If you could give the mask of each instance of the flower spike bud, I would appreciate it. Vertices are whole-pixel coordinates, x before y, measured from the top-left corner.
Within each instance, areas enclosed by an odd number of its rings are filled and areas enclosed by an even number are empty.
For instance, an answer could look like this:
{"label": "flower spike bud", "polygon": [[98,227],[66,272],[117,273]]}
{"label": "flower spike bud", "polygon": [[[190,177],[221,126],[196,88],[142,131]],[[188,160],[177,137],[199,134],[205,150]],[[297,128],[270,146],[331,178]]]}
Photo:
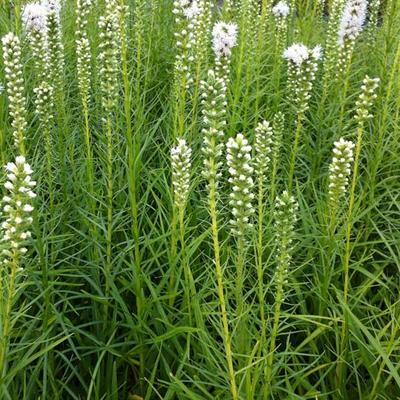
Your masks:
{"label": "flower spike bud", "polygon": [[351,173],[351,165],[354,160],[353,155],[354,143],[340,138],[339,141],[334,142],[334,145],[332,161],[329,167],[329,193],[330,209],[335,210],[338,208],[340,200],[346,193],[349,182],[349,177]]}
{"label": "flower spike bud", "polygon": [[171,149],[172,178],[172,180],[174,191],[174,203],[177,208],[181,210],[185,208],[189,194],[190,180],[191,157],[192,151],[187,145],[185,139],[178,139],[178,143],[177,146]]}
{"label": "flower spike bud", "polygon": [[379,85],[380,78],[371,78],[367,75],[364,79],[361,88],[362,92],[359,97],[358,101],[356,103],[356,113],[355,118],[360,126],[361,126],[369,119],[373,117],[371,110],[374,101],[377,97],[376,91]]}
{"label": "flower spike bud", "polygon": [[266,179],[266,173],[269,167],[271,160],[270,156],[272,151],[273,141],[273,131],[272,127],[269,122],[264,120],[258,124],[255,130],[255,137],[254,150],[255,154],[254,159],[254,169],[259,181]]}
{"label": "flower spike bud", "polygon": [[318,45],[311,49],[300,43],[296,43],[287,48],[284,52],[283,56],[288,62],[288,86],[294,97],[295,106],[298,114],[303,113],[309,108],[309,104],[310,95],[318,66],[318,60],[320,60],[322,56],[322,48]]}
{"label": "flower spike bud", "polygon": [[19,38],[12,33],[9,33],[2,38],[3,52],[3,57],[5,68],[6,83],[7,87],[7,92],[10,104],[9,106],[12,119],[12,123],[14,142],[15,146],[19,149],[20,153],[24,153],[25,130],[27,125],[26,116],[26,99],[24,93],[24,80],[22,71],[21,56],[21,47]]}
{"label": "flower spike bud", "polygon": [[239,134],[234,138],[230,138],[227,143],[227,163],[230,175],[229,182],[231,186],[230,202],[232,217],[231,221],[232,226],[231,233],[238,237],[243,237],[252,225],[250,219],[255,210],[252,204],[254,197],[252,192],[254,184],[252,176],[254,170],[251,164],[251,152],[252,148],[243,134]]}
{"label": "flower spike bud", "polygon": [[32,201],[37,195],[32,191],[36,184],[31,178],[32,170],[29,164],[25,160],[25,156],[17,156],[14,162],[8,163],[5,167],[8,180],[4,185],[8,193],[3,199],[3,215],[5,219],[1,226],[1,240],[5,248],[2,253],[2,258],[1,262],[7,267],[11,262],[18,263],[18,259],[26,253],[26,241],[32,236],[29,228],[32,223],[32,219],[31,214],[33,210]]}
{"label": "flower spike bud", "polygon": [[275,230],[276,252],[277,267],[275,277],[275,282],[282,295],[276,297],[282,299],[283,299],[283,287],[286,283],[288,275],[288,271],[290,264],[293,247],[293,243],[294,229],[297,219],[298,205],[293,196],[289,195],[288,191],[284,191],[281,196],[276,197],[274,216],[275,220],[274,226]]}

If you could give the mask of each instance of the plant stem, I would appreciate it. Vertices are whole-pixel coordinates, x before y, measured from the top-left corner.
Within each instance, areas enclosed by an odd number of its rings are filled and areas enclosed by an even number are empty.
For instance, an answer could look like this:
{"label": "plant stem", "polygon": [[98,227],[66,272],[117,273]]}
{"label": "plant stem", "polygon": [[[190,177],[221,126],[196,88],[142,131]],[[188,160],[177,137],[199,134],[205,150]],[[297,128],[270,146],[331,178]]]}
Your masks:
{"label": "plant stem", "polygon": [[288,189],[289,193],[291,193],[293,185],[294,173],[296,160],[298,152],[299,143],[302,126],[303,113],[299,113],[297,116],[297,122],[294,141],[292,152],[291,154],[291,158],[289,170],[288,185]]}
{"label": "plant stem", "polygon": [[233,356],[231,346],[231,338],[229,330],[229,326],[226,308],[225,292],[223,282],[223,276],[220,258],[220,248],[218,234],[218,228],[216,204],[216,198],[215,181],[214,184],[210,185],[209,202],[211,221],[212,236],[215,261],[217,283],[219,300],[219,304],[221,312],[221,317],[223,329],[223,339],[225,350],[228,367],[228,370],[230,382],[230,387],[233,400],[238,400],[239,398],[233,363]]}

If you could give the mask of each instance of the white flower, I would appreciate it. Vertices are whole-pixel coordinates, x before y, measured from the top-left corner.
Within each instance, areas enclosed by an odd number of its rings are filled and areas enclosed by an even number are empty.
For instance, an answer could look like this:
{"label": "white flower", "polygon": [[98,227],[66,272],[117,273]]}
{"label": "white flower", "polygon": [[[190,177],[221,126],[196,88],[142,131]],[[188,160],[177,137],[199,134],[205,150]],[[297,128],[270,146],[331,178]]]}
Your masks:
{"label": "white flower", "polygon": [[331,203],[334,207],[338,206],[340,198],[345,194],[348,183],[348,178],[351,172],[351,164],[353,161],[353,153],[354,143],[340,138],[339,141],[334,142],[334,145],[332,161],[329,168],[329,195]]}
{"label": "white flower", "polygon": [[290,9],[287,3],[283,1],[279,1],[272,9],[272,13],[273,13],[275,17],[282,17],[284,18],[288,16],[290,11]]}
{"label": "white flower", "polygon": [[322,49],[321,45],[317,45],[311,50],[312,54],[312,57],[316,60],[320,60],[322,57]]}
{"label": "white flower", "polygon": [[347,39],[351,40],[355,40],[360,33],[363,27],[364,23],[366,19],[367,9],[367,0],[348,0],[344,8],[340,22],[338,34],[338,41],[339,45],[343,45],[344,41]]}
{"label": "white flower", "polygon": [[0,95],[3,93],[5,88],[3,84],[0,83]]}
{"label": "white flower", "polygon": [[41,3],[42,6],[46,8],[48,12],[54,12],[57,16],[58,17],[60,13],[62,5],[60,1],[58,0],[42,0]]}
{"label": "white flower", "polygon": [[231,54],[231,49],[236,45],[237,41],[237,25],[234,23],[227,23],[220,21],[214,25],[212,33],[212,46],[215,54],[217,58],[224,56],[229,57]]}
{"label": "white flower", "polygon": [[37,3],[29,3],[24,6],[22,13],[22,20],[24,25],[27,32],[34,31],[45,33],[47,29],[46,27],[46,23],[48,11],[47,7],[41,4]]}
{"label": "white flower", "polygon": [[191,149],[187,145],[185,139],[178,139],[178,143],[177,146],[171,149],[172,180],[173,185],[174,189],[174,203],[178,208],[182,209],[186,206],[187,198],[189,193],[190,181],[191,155],[192,153]]}
{"label": "white flower", "polygon": [[196,16],[201,12],[201,9],[197,0],[193,0],[189,7],[185,7],[183,12],[185,16],[189,19],[191,19]]}
{"label": "white flower", "polygon": [[288,47],[284,52],[284,58],[292,62],[297,65],[300,65],[305,61],[309,59],[310,53],[308,47],[301,43],[296,43]]}

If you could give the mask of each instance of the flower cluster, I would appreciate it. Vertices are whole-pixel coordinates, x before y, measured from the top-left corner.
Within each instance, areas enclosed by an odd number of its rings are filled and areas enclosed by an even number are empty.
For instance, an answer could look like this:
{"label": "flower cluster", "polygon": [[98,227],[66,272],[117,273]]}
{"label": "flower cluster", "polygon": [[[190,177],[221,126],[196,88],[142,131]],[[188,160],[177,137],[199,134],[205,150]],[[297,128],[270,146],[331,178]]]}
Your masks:
{"label": "flower cluster", "polygon": [[119,53],[118,42],[118,34],[119,22],[118,15],[112,1],[108,0],[106,3],[106,8],[105,15],[99,18],[100,43],[99,46],[100,51],[99,56],[99,74],[101,78],[102,102],[103,107],[107,112],[111,112],[115,107],[117,102],[118,86],[118,57]]}
{"label": "flower cluster", "polygon": [[300,43],[292,45],[284,51],[284,57],[288,62],[288,79],[289,89],[294,96],[294,102],[298,114],[303,113],[308,109],[308,101],[311,95],[310,94],[318,65],[317,62],[322,56],[322,51],[321,46],[318,45],[311,49]]}
{"label": "flower cluster", "polygon": [[354,48],[356,39],[361,31],[366,18],[367,2],[366,0],[348,0],[344,8],[338,31],[338,44],[339,48],[338,61],[339,65],[336,77],[339,78],[346,72],[350,63]]}
{"label": "flower cluster", "polygon": [[13,136],[16,147],[23,153],[24,151],[24,132],[27,124],[26,119],[26,110],[25,106],[26,100],[24,94],[24,84],[21,60],[21,50],[20,41],[18,37],[12,33],[9,33],[2,38],[3,50],[3,55],[7,85],[7,92],[9,99],[10,114],[12,118]]}
{"label": "flower cluster", "polygon": [[48,9],[49,9],[47,17],[47,45],[48,49],[49,81],[58,91],[62,91],[62,82],[64,74],[64,50],[61,37],[60,18],[59,19],[60,5],[57,1],[48,0]]}
{"label": "flower cluster", "polygon": [[178,139],[178,143],[177,146],[171,149],[172,178],[172,181],[174,189],[174,204],[178,209],[183,210],[185,207],[189,193],[190,181],[191,156],[192,152],[184,139]]}
{"label": "flower cluster", "polygon": [[215,55],[216,73],[225,80],[226,83],[228,83],[229,77],[229,63],[231,55],[232,48],[236,46],[237,40],[237,25],[234,23],[227,23],[220,21],[215,24],[212,31],[212,45]]}
{"label": "flower cluster", "polygon": [[283,1],[279,1],[272,9],[272,14],[274,15],[276,24],[276,50],[277,54],[280,54],[286,43],[287,32],[287,28],[288,24],[287,18],[290,12],[290,9],[287,3]]}
{"label": "flower cluster", "polygon": [[328,83],[332,76],[332,71],[336,68],[338,53],[338,42],[337,38],[342,12],[344,0],[333,0],[330,7],[329,14],[329,19],[327,29],[327,36],[325,48],[324,67],[324,73],[325,85]]}
{"label": "flower cluster", "polygon": [[192,80],[190,68],[190,64],[194,61],[194,57],[192,51],[195,43],[194,28],[196,20],[196,17],[199,11],[197,0],[193,6],[188,0],[176,0],[174,3],[173,13],[175,17],[176,30],[174,34],[176,41],[177,52],[175,58],[175,69],[176,73],[175,77],[177,80],[176,84],[178,88],[182,85],[188,87]]}
{"label": "flower cluster", "polygon": [[25,29],[28,34],[34,32],[38,32],[45,36],[47,31],[46,23],[48,11],[48,8],[44,4],[38,3],[28,3],[23,7],[22,14],[22,21]]}
{"label": "flower cluster", "polygon": [[214,25],[212,32],[212,47],[216,57],[218,59],[222,57],[230,57],[232,48],[236,46],[237,42],[237,25],[234,23],[227,23],[220,21]]}
{"label": "flower cluster", "polygon": [[48,83],[44,80],[38,87],[33,90],[36,96],[35,102],[36,106],[36,111],[39,117],[41,123],[43,127],[49,128],[49,124],[50,124],[53,118],[53,87]]}
{"label": "flower cluster", "polygon": [[254,160],[254,168],[259,180],[264,180],[267,169],[268,171],[269,165],[271,160],[270,155],[272,151],[273,139],[273,131],[272,127],[268,121],[264,120],[258,124],[255,130],[255,136],[254,149],[255,153]]}
{"label": "flower cluster", "polygon": [[31,179],[32,170],[30,166],[26,161],[24,156],[17,156],[14,162],[8,163],[5,167],[8,181],[3,185],[8,192],[3,198],[3,216],[5,219],[1,226],[1,239],[6,248],[2,251],[2,263],[8,265],[11,261],[16,262],[20,256],[27,252],[25,245],[26,241],[31,235],[29,227],[32,223],[32,218],[30,215],[33,210],[32,201],[36,196],[32,189],[37,183]]}
{"label": "flower cluster", "polygon": [[203,175],[208,181],[211,186],[216,190],[218,183],[218,179],[220,176],[219,170],[221,166],[220,158],[222,154],[223,144],[224,130],[226,123],[225,117],[226,115],[226,87],[224,79],[217,76],[214,70],[209,70],[207,76],[207,80],[200,83],[202,101],[202,112],[204,143],[202,149],[204,156],[204,166]]}
{"label": "flower cluster", "polygon": [[355,117],[358,122],[361,126],[369,119],[373,117],[371,113],[371,109],[374,101],[377,97],[376,91],[379,85],[380,78],[371,78],[368,76],[366,76],[363,81],[363,85],[361,87],[362,92],[359,97],[358,101],[356,103],[357,108]]}
{"label": "flower cluster", "polygon": [[272,12],[275,18],[287,18],[290,12],[290,9],[288,4],[284,1],[279,1],[276,5],[272,7]]}
{"label": "flower cluster", "polygon": [[284,284],[286,284],[293,246],[294,229],[297,218],[298,205],[294,198],[286,191],[284,191],[281,196],[277,197],[275,204],[274,218],[275,218],[274,226],[275,230],[276,250],[277,268],[275,277],[275,281],[280,290]]}
{"label": "flower cluster", "polygon": [[334,142],[333,156],[332,161],[329,167],[329,200],[331,205],[330,208],[335,210],[338,206],[340,200],[346,192],[351,172],[351,164],[353,161],[353,153],[354,143],[340,138],[339,141]]}
{"label": "flower cluster", "polygon": [[367,0],[348,0],[343,10],[342,16],[340,22],[338,34],[338,41],[339,45],[343,46],[346,41],[354,41],[362,30],[364,23],[366,19],[367,5]]}
{"label": "flower cluster", "polygon": [[197,5],[199,11],[193,20],[193,24],[194,46],[192,54],[196,62],[197,62],[201,65],[206,59],[208,55],[208,49],[210,37],[212,10],[212,5],[210,0],[198,0]]}
{"label": "flower cluster", "polygon": [[230,138],[226,144],[227,150],[227,161],[230,176],[229,181],[231,185],[230,201],[229,203],[232,208],[232,214],[233,218],[229,221],[232,225],[231,232],[238,237],[243,237],[248,229],[253,226],[250,222],[250,218],[255,211],[252,202],[254,198],[252,191],[254,184],[252,176],[254,170],[251,164],[251,155],[252,148],[243,134],[239,134],[234,138]]}
{"label": "flower cluster", "polygon": [[88,18],[92,4],[92,0],[77,0],[76,15],[77,19],[76,42],[77,68],[78,82],[79,89],[83,104],[86,104],[88,100],[90,84],[90,75],[91,71],[90,67],[91,61],[91,55],[90,44],[87,32]]}

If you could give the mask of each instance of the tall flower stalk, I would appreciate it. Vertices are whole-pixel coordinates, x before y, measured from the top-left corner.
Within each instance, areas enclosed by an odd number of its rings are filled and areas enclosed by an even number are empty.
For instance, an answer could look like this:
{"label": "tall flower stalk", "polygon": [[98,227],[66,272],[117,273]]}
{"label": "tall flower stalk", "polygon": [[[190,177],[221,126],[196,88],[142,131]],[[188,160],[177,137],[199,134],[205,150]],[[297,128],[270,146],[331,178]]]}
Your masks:
{"label": "tall flower stalk", "polygon": [[[77,0],[76,7],[76,29],[75,36],[77,67],[77,75],[80,98],[84,120],[84,139],[86,154],[85,153],[86,167],[86,171],[88,186],[88,191],[90,199],[90,210],[93,215],[95,212],[96,202],[94,199],[94,174],[92,142],[89,120],[89,112],[91,63],[91,50],[87,32],[88,24],[88,17],[90,13],[92,4],[91,0]],[[91,227],[92,230],[97,228]],[[95,232],[91,231],[96,235]]]}
{"label": "tall flower stalk", "polygon": [[221,160],[223,145],[224,131],[226,124],[226,82],[220,75],[213,70],[209,70],[206,81],[201,81],[202,107],[204,144],[203,145],[204,163],[203,176],[207,180],[208,198],[208,206],[211,222],[211,228],[217,284],[218,295],[222,329],[222,337],[224,345],[231,393],[233,400],[238,400],[239,397],[234,368],[231,336],[226,306],[227,302],[224,285],[223,272],[221,263],[219,233],[217,200],[218,192],[218,186],[221,174]]}
{"label": "tall flower stalk", "polygon": [[229,181],[231,189],[229,204],[231,208],[231,212],[232,216],[230,222],[232,235],[236,238],[237,251],[235,263],[237,280],[235,292],[238,322],[242,316],[243,306],[243,286],[245,275],[245,257],[247,245],[247,235],[252,227],[251,218],[255,210],[252,203],[254,199],[253,189],[254,185],[253,176],[254,169],[252,165],[251,154],[252,148],[243,134],[239,134],[234,138],[230,138],[226,144],[227,150],[227,163],[229,170]]}
{"label": "tall flower stalk", "polygon": [[260,309],[261,329],[261,337],[260,350],[264,347],[266,336],[265,308],[264,307],[265,297],[263,259],[263,255],[264,245],[263,241],[264,233],[264,210],[265,186],[271,162],[270,156],[272,151],[273,141],[273,131],[269,122],[264,120],[258,124],[255,130],[254,157],[254,168],[258,190],[258,229],[257,252],[257,264],[258,292]]}
{"label": "tall flower stalk", "polygon": [[119,33],[119,18],[117,5],[114,0],[107,0],[106,5],[105,14],[99,18],[99,23],[100,37],[99,72],[101,83],[104,133],[106,138],[106,187],[107,228],[106,241],[106,264],[105,268],[106,286],[105,292],[107,297],[110,286],[109,282],[112,262],[113,204],[114,191],[113,182],[114,134],[113,129],[115,112],[118,102],[118,80],[119,74],[118,61],[120,53],[118,31]]}
{"label": "tall flower stalk", "polygon": [[284,51],[284,57],[288,62],[288,88],[293,100],[293,105],[296,111],[296,127],[293,146],[291,156],[289,170],[288,185],[289,193],[292,190],[295,166],[302,128],[303,121],[305,114],[309,107],[309,101],[318,65],[318,61],[321,57],[321,46],[315,46],[312,50],[303,44],[293,44]]}
{"label": "tall flower stalk", "polygon": [[176,52],[174,70],[173,99],[173,137],[183,137],[185,130],[185,121],[187,96],[188,88],[193,82],[192,69],[192,65],[194,58],[192,51],[195,42],[194,31],[194,23],[195,17],[199,12],[197,0],[191,3],[188,0],[175,0],[173,10],[176,28],[175,32],[176,44]]}
{"label": "tall flower stalk", "polygon": [[293,243],[294,229],[297,218],[298,206],[294,198],[286,190],[276,200],[274,213],[275,221],[274,227],[275,231],[276,251],[276,263],[277,265],[274,279],[275,289],[275,297],[274,314],[272,324],[272,330],[270,336],[269,353],[268,353],[265,377],[265,387],[263,395],[264,400],[269,399],[272,392],[273,368],[273,364],[276,347],[276,339],[278,335],[279,325],[281,313],[281,306],[284,300],[285,290],[289,273],[290,264],[293,250]]}
{"label": "tall flower stalk", "polygon": [[[354,168],[349,193],[349,201],[345,231],[345,246],[343,260],[343,303],[347,305],[350,287],[350,260],[352,247],[351,244],[351,234],[354,221],[353,221],[356,196],[356,188],[358,176],[358,172],[362,146],[362,142],[366,124],[373,116],[371,111],[374,101],[377,96],[376,91],[379,84],[379,78],[371,78],[367,76],[363,79],[362,91],[356,104],[356,113],[355,118],[357,122],[357,136],[354,153]],[[346,309],[343,314],[343,321],[340,344],[340,352],[338,353],[339,359],[337,369],[337,377],[340,384],[343,382],[343,378],[345,371],[345,363],[348,346],[348,314]]]}
{"label": "tall flower stalk", "polygon": [[[179,225],[179,239],[181,247],[181,258],[184,272],[185,282],[184,290],[186,294],[186,305],[188,310],[190,324],[191,322],[191,296],[195,294],[191,292],[191,285],[192,287],[190,268],[186,258],[185,235],[185,221],[184,221],[186,205],[188,200],[190,184],[191,156],[192,152],[184,139],[178,139],[177,145],[171,149],[172,180],[173,188],[173,207],[172,230],[173,235],[176,235],[177,225]],[[175,244],[177,241],[175,238],[174,240]]]}

